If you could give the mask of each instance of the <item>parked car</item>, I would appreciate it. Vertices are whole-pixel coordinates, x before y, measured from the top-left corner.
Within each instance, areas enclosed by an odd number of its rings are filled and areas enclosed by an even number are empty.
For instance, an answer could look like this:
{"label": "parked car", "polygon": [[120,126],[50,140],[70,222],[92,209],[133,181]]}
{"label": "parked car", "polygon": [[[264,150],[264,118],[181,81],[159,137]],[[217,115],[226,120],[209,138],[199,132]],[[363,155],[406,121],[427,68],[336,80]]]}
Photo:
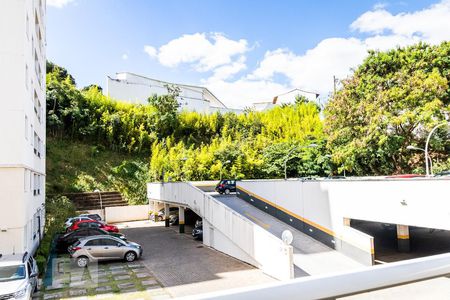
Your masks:
{"label": "parked car", "polygon": [[73,223],[80,221],[89,220],[94,220],[86,216],[77,216],[79,217],[74,217],[66,219],[65,222],[65,229],[69,228]]}
{"label": "parked car", "polygon": [[197,240],[203,240],[203,235],[202,222],[203,221],[200,220],[196,221],[194,228],[192,232],[192,236]]}
{"label": "parked car", "polygon": [[116,226],[93,220],[83,220],[74,223],[66,230],[69,231],[67,232],[76,230],[80,228],[99,228],[109,232],[119,232],[118,228]]}
{"label": "parked car", "polygon": [[236,192],[236,180],[224,179],[225,180],[221,180],[217,185],[215,189],[219,194],[229,194],[232,192]]}
{"label": "parked car", "polygon": [[442,171],[438,173],[435,174],[435,176],[450,176],[450,170],[445,170],[447,171]]}
{"label": "parked car", "polygon": [[38,273],[38,268],[36,262],[31,255],[26,254],[2,255],[0,253],[0,299],[32,299],[33,292],[37,291]]}
{"label": "parked car", "polygon": [[[163,208],[159,210],[157,216],[156,215],[157,220],[156,221],[161,221],[165,220],[165,209]],[[169,210],[169,218],[170,216],[171,215],[178,214],[178,207],[170,207]],[[150,217],[151,220],[154,221],[155,221],[155,215],[153,213]]]}
{"label": "parked car", "polygon": [[118,238],[107,235],[103,235],[99,236],[93,236],[84,238],[79,240],[69,247],[69,252],[70,256],[76,263],[80,267],[86,267],[91,262],[98,261],[123,259],[128,262],[131,262],[141,257],[143,250],[140,244],[127,241],[124,241]]}
{"label": "parked car", "polygon": [[102,221],[102,219],[100,215],[98,214],[81,214],[77,217],[87,217],[93,220],[100,221]]}
{"label": "parked car", "polygon": [[126,241],[126,237],[120,233],[108,232],[102,229],[98,228],[81,228],[76,230],[72,231],[58,237],[56,241],[56,251],[59,253],[65,253],[68,251],[68,247],[73,244],[80,239],[90,236],[107,235],[113,236],[125,241]]}
{"label": "parked car", "polygon": [[[194,225],[196,221],[200,219],[200,217],[194,212],[190,209],[189,208],[185,209],[185,224],[190,225]],[[178,225],[179,219],[179,213],[177,210],[177,213],[169,216],[169,221],[171,225]]]}

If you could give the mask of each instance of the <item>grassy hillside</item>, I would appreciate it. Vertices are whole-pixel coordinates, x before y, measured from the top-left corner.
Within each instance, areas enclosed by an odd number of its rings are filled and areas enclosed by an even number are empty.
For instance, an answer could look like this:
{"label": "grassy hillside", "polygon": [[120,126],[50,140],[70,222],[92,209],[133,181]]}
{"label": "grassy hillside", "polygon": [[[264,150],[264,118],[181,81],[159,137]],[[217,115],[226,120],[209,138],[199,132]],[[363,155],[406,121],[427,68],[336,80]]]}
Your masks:
{"label": "grassy hillside", "polygon": [[109,150],[102,146],[87,144],[77,141],[48,137],[47,142],[47,181],[46,185],[48,194],[74,192],[91,192],[97,189],[104,191],[109,191],[113,190],[120,191],[127,200],[131,203],[142,203],[146,201],[145,192],[145,184],[148,179],[148,170],[149,158],[143,154],[127,154]]}

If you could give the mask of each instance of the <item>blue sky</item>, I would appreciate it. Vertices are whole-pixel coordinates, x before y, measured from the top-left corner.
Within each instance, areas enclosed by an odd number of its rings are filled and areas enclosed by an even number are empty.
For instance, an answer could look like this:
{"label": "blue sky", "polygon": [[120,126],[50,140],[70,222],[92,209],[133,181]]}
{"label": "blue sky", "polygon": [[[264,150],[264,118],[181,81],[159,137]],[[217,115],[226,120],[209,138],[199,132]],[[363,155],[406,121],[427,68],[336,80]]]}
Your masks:
{"label": "blue sky", "polygon": [[324,99],[332,87],[332,76],[345,77],[361,62],[368,48],[383,50],[414,43],[420,40],[435,44],[450,38],[450,1],[396,1],[388,2],[366,1],[237,1],[231,0],[192,1],[170,0],[158,1],[136,0],[47,0],[47,53],[48,59],[67,68],[75,77],[80,88],[93,82],[105,87],[106,75],[112,75],[120,71],[128,71],[168,81],[202,85],[206,86],[229,106],[243,106],[255,101],[267,99],[295,87],[319,92]]}

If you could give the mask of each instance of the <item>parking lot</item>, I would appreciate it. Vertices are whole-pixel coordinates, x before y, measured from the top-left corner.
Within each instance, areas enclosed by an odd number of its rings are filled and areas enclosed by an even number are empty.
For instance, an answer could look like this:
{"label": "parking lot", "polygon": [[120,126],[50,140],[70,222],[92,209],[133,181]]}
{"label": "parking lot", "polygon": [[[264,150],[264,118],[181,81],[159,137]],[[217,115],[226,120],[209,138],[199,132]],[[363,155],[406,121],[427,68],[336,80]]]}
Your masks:
{"label": "parking lot", "polygon": [[170,294],[166,291],[149,270],[139,261],[128,263],[122,262],[100,263],[98,264],[92,263],[86,268],[79,268],[71,263],[66,255],[54,259],[53,264],[53,268],[46,271],[51,273],[51,277],[50,284],[43,287],[43,291],[35,295],[34,299],[66,299],[70,298],[85,299],[165,299],[171,298]]}
{"label": "parking lot", "polygon": [[144,251],[143,257],[140,261],[154,274],[156,280],[161,283],[165,290],[173,296],[178,297],[261,284],[277,281],[265,274],[261,270],[211,248],[204,246],[202,242],[194,240],[190,234],[193,228],[186,226],[186,234],[178,234],[178,226],[166,228],[162,222],[155,223],[151,222],[136,222],[135,224],[129,223],[127,228],[122,227],[121,231],[130,239],[143,245]]}
{"label": "parking lot", "polygon": [[141,259],[130,263],[119,261],[99,263],[91,263],[86,269],[80,268],[70,262],[68,255],[60,255],[53,260],[52,268],[47,270],[50,280],[33,299],[164,299],[266,283],[276,281],[259,270],[238,260],[213,249],[206,247],[199,241],[194,240],[190,234],[193,227],[186,226],[186,234],[178,234],[178,226],[164,227],[164,222],[139,221],[117,224],[121,232],[126,235],[129,241],[137,242],[143,246],[144,251]]}
{"label": "parking lot", "polygon": [[391,262],[444,253],[450,252],[450,231],[438,230],[428,228],[414,227],[410,227],[409,236],[410,234],[410,252],[399,252],[397,248],[397,234],[395,225],[385,226],[378,222],[373,222],[356,220],[352,220],[351,226],[374,237],[375,255],[375,259],[379,262]]}

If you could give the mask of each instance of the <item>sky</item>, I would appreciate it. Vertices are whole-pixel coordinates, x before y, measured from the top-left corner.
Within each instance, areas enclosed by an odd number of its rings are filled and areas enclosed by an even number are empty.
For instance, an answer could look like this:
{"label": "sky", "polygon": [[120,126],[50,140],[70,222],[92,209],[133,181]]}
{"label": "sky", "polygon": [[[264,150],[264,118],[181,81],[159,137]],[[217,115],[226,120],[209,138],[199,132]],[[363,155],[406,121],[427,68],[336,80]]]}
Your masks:
{"label": "sky", "polygon": [[79,88],[91,84],[97,84],[106,89],[106,75],[114,77],[115,73],[126,71],[165,81],[205,86],[229,107],[245,107],[254,102],[267,101],[294,88],[298,88],[320,94],[320,100],[324,101],[333,89],[333,76],[343,80],[364,60],[369,49],[382,51],[423,41],[431,45],[450,40],[450,0],[390,1],[343,0],[339,1],[273,0],[159,0],[47,0],[47,59],[66,68],[75,77]]}

